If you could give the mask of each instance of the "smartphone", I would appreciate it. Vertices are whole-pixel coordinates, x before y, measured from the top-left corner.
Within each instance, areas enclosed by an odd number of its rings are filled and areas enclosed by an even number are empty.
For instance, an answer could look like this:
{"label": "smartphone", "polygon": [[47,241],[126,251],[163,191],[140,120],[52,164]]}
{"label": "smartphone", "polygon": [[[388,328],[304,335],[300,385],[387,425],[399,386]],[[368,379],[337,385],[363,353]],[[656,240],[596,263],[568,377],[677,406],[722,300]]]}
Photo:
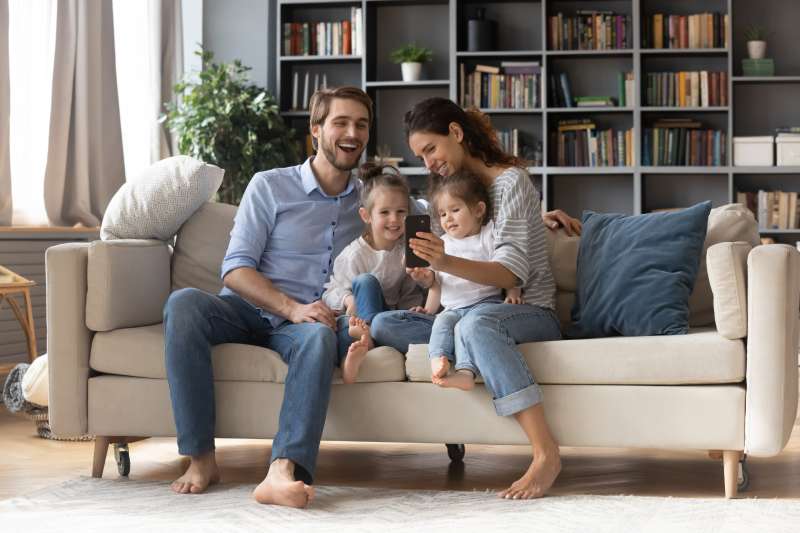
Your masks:
{"label": "smartphone", "polygon": [[416,238],[417,232],[431,232],[431,223],[429,215],[408,215],[405,220],[405,262],[407,268],[422,267],[428,267],[429,263],[415,254],[410,247],[409,242],[409,238]]}

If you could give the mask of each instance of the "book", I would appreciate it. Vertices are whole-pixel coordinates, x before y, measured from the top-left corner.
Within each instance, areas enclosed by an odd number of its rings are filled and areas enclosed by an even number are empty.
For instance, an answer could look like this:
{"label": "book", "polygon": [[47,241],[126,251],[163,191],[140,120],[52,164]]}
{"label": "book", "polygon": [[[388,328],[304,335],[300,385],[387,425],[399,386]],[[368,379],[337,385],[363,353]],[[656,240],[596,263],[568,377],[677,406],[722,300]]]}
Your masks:
{"label": "book", "polygon": [[480,72],[490,74],[500,74],[500,68],[496,66],[485,65],[481,64],[477,64],[474,68],[474,72]]}
{"label": "book", "polygon": [[299,73],[295,71],[293,75],[292,92],[292,104],[291,109],[295,110],[298,109],[298,93]]}
{"label": "book", "polygon": [[303,102],[302,109],[308,109],[309,105],[309,76],[311,75],[306,71],[304,79]]}

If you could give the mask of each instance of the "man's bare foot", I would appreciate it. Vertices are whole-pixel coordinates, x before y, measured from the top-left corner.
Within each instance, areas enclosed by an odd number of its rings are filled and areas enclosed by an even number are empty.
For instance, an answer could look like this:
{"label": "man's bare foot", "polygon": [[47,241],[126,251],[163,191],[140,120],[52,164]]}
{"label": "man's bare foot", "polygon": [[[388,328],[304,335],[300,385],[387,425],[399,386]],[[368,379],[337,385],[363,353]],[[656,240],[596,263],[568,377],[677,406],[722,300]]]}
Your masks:
{"label": "man's bare foot", "polygon": [[369,325],[363,320],[355,316],[351,316],[348,323],[348,334],[354,339],[361,339],[366,336],[367,340],[368,349],[372,349],[374,345],[371,334]]}
{"label": "man's bare foot", "polygon": [[171,487],[174,492],[182,494],[195,494],[204,492],[210,484],[218,483],[220,478],[218,467],[215,460],[215,452],[212,451],[200,456],[193,456],[189,467],[183,475],[172,483]]}
{"label": "man's bare foot", "polygon": [[543,453],[536,454],[534,459],[525,474],[508,488],[498,493],[498,496],[507,499],[529,499],[542,497],[550,488],[561,471],[560,455],[557,446],[553,449]]}
{"label": "man's bare foot", "polygon": [[450,368],[450,363],[447,357],[441,356],[437,358],[431,359],[431,366],[432,378],[441,378],[445,376],[448,372]]}
{"label": "man's bare foot", "polygon": [[470,370],[461,369],[450,375],[446,375],[443,377],[435,377],[431,379],[433,383],[444,388],[457,388],[466,391],[473,389],[475,384],[475,377]]}
{"label": "man's bare foot", "polygon": [[350,345],[346,356],[342,364],[342,376],[345,384],[351,384],[355,382],[361,365],[369,349],[367,336],[363,335],[361,338],[355,341]]}
{"label": "man's bare foot", "polygon": [[257,502],[264,504],[271,504],[299,508],[304,508],[312,503],[314,496],[314,488],[301,481],[294,479],[294,463],[287,459],[276,459],[270,466],[266,477],[254,490],[253,495]]}

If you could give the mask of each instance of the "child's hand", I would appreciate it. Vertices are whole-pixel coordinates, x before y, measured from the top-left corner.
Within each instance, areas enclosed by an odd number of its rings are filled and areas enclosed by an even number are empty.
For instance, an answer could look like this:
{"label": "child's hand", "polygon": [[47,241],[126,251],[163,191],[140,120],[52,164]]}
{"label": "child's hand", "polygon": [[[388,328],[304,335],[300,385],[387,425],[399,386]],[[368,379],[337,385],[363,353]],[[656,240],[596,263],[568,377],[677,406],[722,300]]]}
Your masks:
{"label": "child's hand", "polygon": [[419,267],[413,268],[407,268],[406,271],[411,278],[420,285],[424,288],[430,288],[434,281],[434,275],[433,271],[427,268]]}
{"label": "child's hand", "polygon": [[410,312],[425,314],[429,314],[423,306],[415,306],[409,309]]}
{"label": "child's hand", "polygon": [[506,291],[506,297],[504,303],[508,304],[521,305],[525,303],[522,297],[522,291],[518,288],[513,288],[515,289],[510,289]]}
{"label": "child's hand", "polygon": [[343,315],[354,316],[355,314],[355,301],[353,295],[347,295],[344,300],[344,308]]}

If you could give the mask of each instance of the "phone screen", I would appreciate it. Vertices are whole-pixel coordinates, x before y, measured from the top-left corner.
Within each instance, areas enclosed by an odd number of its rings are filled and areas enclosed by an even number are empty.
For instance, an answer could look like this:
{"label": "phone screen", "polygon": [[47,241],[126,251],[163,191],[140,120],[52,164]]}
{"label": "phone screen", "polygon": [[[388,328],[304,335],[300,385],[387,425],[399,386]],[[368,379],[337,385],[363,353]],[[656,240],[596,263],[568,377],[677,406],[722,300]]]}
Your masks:
{"label": "phone screen", "polygon": [[408,215],[405,220],[405,260],[407,268],[422,267],[428,267],[429,263],[415,254],[410,247],[409,242],[409,238],[415,238],[417,232],[431,232],[431,224],[429,215]]}

